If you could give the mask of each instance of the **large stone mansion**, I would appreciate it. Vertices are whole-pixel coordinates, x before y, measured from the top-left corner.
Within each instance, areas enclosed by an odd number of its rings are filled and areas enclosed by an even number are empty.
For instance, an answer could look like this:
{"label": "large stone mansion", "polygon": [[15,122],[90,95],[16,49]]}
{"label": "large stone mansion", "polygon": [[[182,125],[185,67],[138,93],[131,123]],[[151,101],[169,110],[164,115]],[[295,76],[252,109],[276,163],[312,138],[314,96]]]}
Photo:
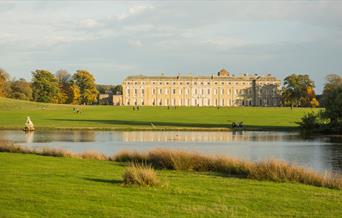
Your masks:
{"label": "large stone mansion", "polygon": [[238,76],[233,75],[223,69],[216,74],[218,75],[204,76],[194,76],[190,75],[178,76],[145,76],[141,75],[137,76],[129,76],[122,82],[123,92],[121,97],[117,96],[117,102],[113,104],[120,104],[128,106],[213,106],[217,107],[236,106],[280,106],[280,80],[269,74],[264,76],[245,74]]}

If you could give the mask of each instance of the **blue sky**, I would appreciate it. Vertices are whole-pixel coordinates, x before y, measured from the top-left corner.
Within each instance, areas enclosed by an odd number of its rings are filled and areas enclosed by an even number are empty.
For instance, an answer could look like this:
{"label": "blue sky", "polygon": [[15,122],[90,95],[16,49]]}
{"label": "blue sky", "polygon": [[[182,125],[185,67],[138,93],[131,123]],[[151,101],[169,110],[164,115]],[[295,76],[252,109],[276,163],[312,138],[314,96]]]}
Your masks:
{"label": "blue sky", "polygon": [[243,73],[273,74],[281,79],[292,73],[307,73],[315,80],[318,94],[321,92],[326,75],[333,73],[342,75],[342,2],[334,1],[283,1],[279,2],[265,1],[238,1],[234,2],[206,1],[195,2],[189,1],[140,2],[96,1],[0,1],[0,67],[9,72],[13,77],[31,79],[30,72],[36,69],[47,69],[53,72],[63,68],[72,73],[78,69],[87,69],[95,75],[98,83],[107,84],[116,84],[121,82],[125,76],[138,74],[153,75],[168,74],[172,75],[185,74],[211,75],[224,67],[232,73],[237,75]]}

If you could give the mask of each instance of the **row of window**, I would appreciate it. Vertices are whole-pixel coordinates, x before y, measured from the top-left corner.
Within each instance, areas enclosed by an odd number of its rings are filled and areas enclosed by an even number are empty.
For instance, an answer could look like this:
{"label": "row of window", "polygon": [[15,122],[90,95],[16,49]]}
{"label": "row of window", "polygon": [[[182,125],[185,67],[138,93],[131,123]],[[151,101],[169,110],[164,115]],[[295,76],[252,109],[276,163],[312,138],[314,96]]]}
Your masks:
{"label": "row of window", "polygon": [[[250,89],[240,89],[242,90],[235,89],[233,90],[229,89],[225,91],[225,89],[219,89],[220,94],[222,95],[226,94],[231,95],[233,91],[234,95],[242,94],[240,95],[248,94],[252,94],[252,90]],[[211,93],[211,89],[193,89],[191,94],[198,95],[196,94],[206,95],[206,94],[210,95]],[[160,94],[169,94],[169,88],[165,88],[167,89],[152,89],[152,95]],[[276,89],[266,89],[262,90],[257,90],[258,94],[264,94],[268,95],[273,93],[276,94]],[[145,93],[145,89],[140,89],[140,93],[139,93],[139,89],[134,89],[134,94],[137,95],[139,94],[144,95]],[[175,89],[171,89],[170,92],[172,94],[177,94],[177,90]],[[189,89],[184,89],[185,96],[189,94]],[[218,95],[218,89],[214,89],[213,91],[214,95]],[[183,90],[182,89],[178,89],[178,94],[183,94]],[[131,95],[129,87],[127,88],[127,95]]]}
{"label": "row of window", "polygon": [[[250,100],[244,100],[220,99],[216,99],[212,102],[211,99],[177,99],[179,100],[173,99],[153,99],[152,106],[252,106],[254,101]],[[277,106],[278,101],[276,100],[278,99],[259,99],[261,100],[257,101],[257,106]],[[145,103],[143,99],[139,100],[135,99],[132,103],[132,105],[145,105]],[[131,105],[131,101],[127,100],[125,105]]]}
{"label": "row of window", "polygon": [[[233,85],[231,84],[240,85],[238,84],[246,85],[250,85],[253,83],[251,82],[219,82],[215,81],[217,82],[191,82],[191,84],[196,85],[208,85],[212,84],[219,85],[217,84],[226,85]],[[176,85],[190,85],[190,82],[185,82],[185,81],[183,82],[152,82],[153,85],[159,84],[160,85],[171,85],[169,84]],[[146,82],[142,82],[134,81],[136,82],[131,81],[133,82],[125,82],[124,84],[128,85],[132,84],[137,85],[144,85],[145,83]],[[278,83],[276,82],[258,82],[258,85],[275,85]]]}

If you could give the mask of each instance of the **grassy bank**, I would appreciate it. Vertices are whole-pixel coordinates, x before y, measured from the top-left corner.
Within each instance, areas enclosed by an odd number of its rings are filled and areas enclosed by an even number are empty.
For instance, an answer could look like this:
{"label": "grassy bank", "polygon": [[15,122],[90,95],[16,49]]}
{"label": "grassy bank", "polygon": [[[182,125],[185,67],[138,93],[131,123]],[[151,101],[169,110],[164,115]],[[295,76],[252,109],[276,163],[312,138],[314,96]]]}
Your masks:
{"label": "grassy bank", "polygon": [[122,186],[122,176],[125,168],[116,162],[92,160],[83,160],[71,158],[38,156],[29,154],[22,154],[0,153],[0,213],[2,217],[162,217],[300,217],[342,217],[342,191],[298,184],[266,182],[246,179],[228,178],[202,173],[162,170],[157,172],[164,186],[152,187]]}
{"label": "grassy bank", "polygon": [[58,129],[99,129],[132,130],[226,130],[231,127],[231,123],[243,121],[245,125],[245,130],[289,130],[297,127],[296,122],[306,113],[312,111],[312,109],[295,108],[292,110],[289,108],[271,108],[249,107],[223,108],[218,109],[213,107],[180,107],[169,109],[165,107],[140,107],[140,111],[133,111],[131,107],[97,106],[76,106],[80,109],[81,113],[77,113],[73,112],[74,105],[58,105],[14,100],[12,99],[0,98],[0,129],[22,129],[27,116],[30,116],[34,123],[37,129],[43,129],[49,128]]}
{"label": "grassy bank", "polygon": [[210,156],[191,152],[163,149],[156,149],[146,152],[137,152],[123,151],[111,156],[107,156],[101,153],[95,152],[91,152],[75,153],[61,149],[45,148],[35,148],[17,145],[10,143],[0,141],[0,152],[4,152],[28,154],[35,154],[44,156],[63,157],[91,160],[101,160],[114,161],[123,163],[143,165],[147,164],[152,167],[158,169],[189,171],[206,172],[215,173],[225,177],[232,177],[271,181],[278,182],[294,182],[321,187],[325,187],[342,190],[342,175],[337,175],[327,174],[323,175],[315,171],[298,166],[292,165],[286,162],[274,159],[255,162],[240,160],[224,156]]}

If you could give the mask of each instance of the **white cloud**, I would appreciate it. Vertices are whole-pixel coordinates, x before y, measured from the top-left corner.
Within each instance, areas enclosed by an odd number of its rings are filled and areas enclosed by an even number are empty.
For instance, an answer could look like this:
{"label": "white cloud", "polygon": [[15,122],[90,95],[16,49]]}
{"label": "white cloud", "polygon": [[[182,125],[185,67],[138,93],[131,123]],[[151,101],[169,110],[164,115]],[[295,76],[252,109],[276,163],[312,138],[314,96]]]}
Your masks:
{"label": "white cloud", "polygon": [[204,44],[215,45],[213,46],[224,47],[237,47],[244,46],[248,44],[247,42],[239,38],[221,37],[217,38],[215,38],[204,41],[203,42]]}
{"label": "white cloud", "polygon": [[94,19],[88,18],[86,19],[82,19],[79,24],[80,24],[80,27],[83,28],[89,28],[89,29],[98,27],[102,26],[99,22]]}
{"label": "white cloud", "polygon": [[134,47],[142,47],[143,45],[141,41],[139,40],[131,40],[127,43],[131,46]]}

